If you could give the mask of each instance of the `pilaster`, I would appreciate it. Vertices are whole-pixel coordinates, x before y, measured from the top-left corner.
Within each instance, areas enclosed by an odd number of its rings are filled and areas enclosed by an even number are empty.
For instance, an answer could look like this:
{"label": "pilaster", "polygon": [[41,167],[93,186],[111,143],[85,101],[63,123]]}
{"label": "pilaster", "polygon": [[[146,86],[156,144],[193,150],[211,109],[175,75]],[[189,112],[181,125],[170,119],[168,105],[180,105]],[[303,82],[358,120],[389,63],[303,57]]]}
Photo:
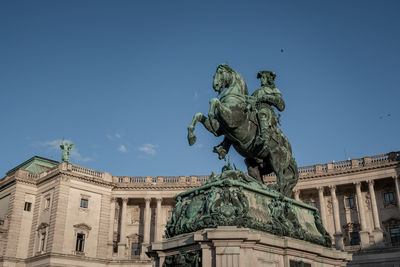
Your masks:
{"label": "pilaster", "polygon": [[163,230],[161,226],[162,214],[162,199],[161,197],[157,197],[156,200],[157,201],[156,212],[155,230],[155,240],[153,241],[157,242],[161,241],[162,237],[162,230]]}
{"label": "pilaster", "polygon": [[398,179],[399,180],[397,176],[393,176],[392,178],[393,178],[395,183],[395,187],[397,202],[397,207],[399,210],[400,212],[400,194],[399,183]]}
{"label": "pilaster", "polygon": [[110,259],[113,256],[114,252],[114,229],[115,213],[116,203],[116,199],[115,197],[111,197],[110,200],[110,210],[109,223],[108,242],[108,255]]}
{"label": "pilaster", "polygon": [[343,237],[341,229],[340,219],[339,214],[339,210],[337,198],[336,193],[336,186],[330,186],[330,190],[332,199],[333,209],[333,215],[334,219],[335,233],[334,235],[335,239],[335,245],[337,249],[343,250],[344,248]]}
{"label": "pilaster", "polygon": [[320,213],[322,222],[325,228],[329,227],[328,226],[326,222],[326,210],[324,196],[324,187],[319,187],[317,188],[318,192],[319,199]]}
{"label": "pilaster", "polygon": [[68,179],[62,176],[58,180],[58,184],[55,188],[52,200],[50,215],[49,231],[48,232],[47,248],[46,251],[48,252],[63,253],[63,245],[64,241],[66,220],[68,208],[69,196],[69,191],[70,187],[67,183]]}
{"label": "pilaster", "polygon": [[142,259],[148,259],[148,258],[145,253],[146,251],[147,253],[147,248],[150,244],[150,236],[151,216],[151,210],[150,205],[151,199],[150,197],[146,197],[145,199],[144,197],[145,202],[144,219],[144,232],[142,248],[141,253],[142,251],[141,258]]}
{"label": "pilaster", "polygon": [[120,238],[118,246],[118,256],[119,258],[123,258],[125,257],[126,249],[126,223],[127,219],[126,218],[126,214],[128,198],[122,198],[121,218],[120,227]]}
{"label": "pilaster", "polygon": [[361,182],[355,182],[356,190],[358,206],[359,215],[361,228],[360,235],[361,243],[361,247],[365,247],[369,245],[369,233],[367,230],[366,220],[364,206],[361,189]]}
{"label": "pilaster", "polygon": [[109,235],[109,231],[110,227],[109,226],[111,214],[110,209],[111,203],[110,199],[110,195],[104,194],[103,194],[101,198],[100,217],[99,226],[98,237],[97,254],[97,258],[101,258],[106,259],[107,257],[108,245]]}

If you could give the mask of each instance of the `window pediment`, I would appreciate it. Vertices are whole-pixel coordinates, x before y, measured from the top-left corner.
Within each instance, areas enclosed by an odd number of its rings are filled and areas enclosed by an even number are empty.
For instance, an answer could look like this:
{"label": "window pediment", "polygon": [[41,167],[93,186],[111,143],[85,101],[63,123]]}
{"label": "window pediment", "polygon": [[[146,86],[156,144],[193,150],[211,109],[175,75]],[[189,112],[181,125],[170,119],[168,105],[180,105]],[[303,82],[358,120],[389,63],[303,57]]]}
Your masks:
{"label": "window pediment", "polygon": [[88,225],[84,223],[79,223],[81,224],[76,224],[75,223],[74,228],[85,231],[90,231],[92,228]]}
{"label": "window pediment", "polygon": [[44,229],[48,227],[49,225],[50,224],[44,222],[42,223],[38,226],[38,230]]}

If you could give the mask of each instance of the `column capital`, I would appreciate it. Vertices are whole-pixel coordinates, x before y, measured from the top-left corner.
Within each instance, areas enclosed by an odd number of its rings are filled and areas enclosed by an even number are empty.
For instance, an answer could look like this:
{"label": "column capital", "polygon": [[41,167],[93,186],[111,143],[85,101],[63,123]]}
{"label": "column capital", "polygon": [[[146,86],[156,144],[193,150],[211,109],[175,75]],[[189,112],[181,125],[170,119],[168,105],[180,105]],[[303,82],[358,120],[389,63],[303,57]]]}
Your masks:
{"label": "column capital", "polygon": [[320,186],[316,188],[319,192],[324,192],[324,188],[326,188],[324,186]]}
{"label": "column capital", "polygon": [[368,185],[372,185],[373,187],[374,183],[374,180],[369,180],[367,181]]}
{"label": "column capital", "polygon": [[296,194],[300,193],[300,190],[298,189],[294,189],[292,190],[294,194]]}
{"label": "column capital", "polygon": [[157,202],[162,202],[163,198],[159,196],[157,196],[156,199]]}
{"label": "column capital", "polygon": [[357,186],[355,187],[360,187],[361,185],[361,181],[357,181],[352,183],[355,185]]}
{"label": "column capital", "polygon": [[393,175],[392,177],[395,181],[398,177],[397,175]]}
{"label": "column capital", "polygon": [[146,203],[150,203],[151,201],[151,197],[144,197],[144,199]]}
{"label": "column capital", "polygon": [[329,187],[331,191],[335,191],[336,189],[336,185],[329,185]]}
{"label": "column capital", "polygon": [[111,197],[110,200],[111,203],[115,203],[117,201],[117,197]]}
{"label": "column capital", "polygon": [[123,203],[126,204],[128,202],[129,198],[123,197],[125,198],[121,198]]}

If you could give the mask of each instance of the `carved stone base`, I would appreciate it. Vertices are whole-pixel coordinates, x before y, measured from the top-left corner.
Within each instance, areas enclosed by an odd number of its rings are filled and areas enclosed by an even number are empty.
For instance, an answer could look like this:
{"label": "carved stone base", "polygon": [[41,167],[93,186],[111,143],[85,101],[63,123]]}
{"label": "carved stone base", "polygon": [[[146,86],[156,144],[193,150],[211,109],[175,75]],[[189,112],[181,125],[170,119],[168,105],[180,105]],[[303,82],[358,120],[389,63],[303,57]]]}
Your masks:
{"label": "carved stone base", "polygon": [[385,246],[384,241],[383,231],[380,229],[376,229],[373,231],[374,241],[375,245],[379,247],[383,247]]}
{"label": "carved stone base", "polygon": [[215,228],[219,226],[235,226],[254,229],[280,236],[286,236],[303,240],[320,245],[331,247],[331,238],[324,228],[316,208],[301,202],[288,198],[256,181],[251,177],[238,170],[225,169],[221,175],[212,178],[210,182],[201,186],[182,193],[175,197],[177,201],[171,218],[166,227],[166,237],[170,238],[179,235],[194,232],[206,228]]}
{"label": "carved stone base", "polygon": [[344,250],[344,244],[343,235],[340,233],[335,233],[334,236],[335,241],[335,245],[336,249],[343,250]]}
{"label": "carved stone base", "polygon": [[263,232],[253,230],[246,228],[239,228],[231,226],[221,226],[214,229],[206,229],[191,233],[179,235],[160,242],[153,243],[149,253],[155,261],[157,267],[181,266],[190,267],[244,267],[267,266],[279,267],[302,266],[309,266],[330,267],[345,266],[352,259],[349,253],[337,250],[332,248],[328,248],[308,242],[288,237],[281,237]]}
{"label": "carved stone base", "polygon": [[360,235],[361,247],[368,247],[370,244],[369,236],[369,232],[367,231],[360,231],[359,233]]}

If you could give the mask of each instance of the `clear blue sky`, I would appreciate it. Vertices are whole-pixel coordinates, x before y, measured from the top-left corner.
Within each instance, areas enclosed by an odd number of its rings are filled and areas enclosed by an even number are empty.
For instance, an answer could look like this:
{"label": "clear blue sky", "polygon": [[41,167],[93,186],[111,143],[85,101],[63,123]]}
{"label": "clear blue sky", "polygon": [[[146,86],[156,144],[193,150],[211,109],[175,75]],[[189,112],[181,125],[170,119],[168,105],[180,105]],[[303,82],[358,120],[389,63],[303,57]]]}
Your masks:
{"label": "clear blue sky", "polygon": [[[281,91],[286,102],[286,109],[282,114],[282,129],[289,139],[299,166],[342,160],[400,150],[399,142],[400,10],[400,1],[0,1],[0,140],[1,144],[0,175],[34,155],[60,160],[61,152],[56,149],[60,139],[64,138],[78,143],[71,161],[82,166],[118,175],[148,176],[203,175],[218,172],[224,164],[212,151],[212,147],[221,142],[199,125],[196,131],[198,142],[196,147],[189,147],[186,138],[186,128],[196,112],[208,113],[209,99],[216,96],[211,84],[217,64],[227,62],[244,77],[251,93],[260,86],[255,74],[261,70],[273,70],[277,73],[276,84]],[[233,163],[245,170],[242,158],[230,151]]]}

